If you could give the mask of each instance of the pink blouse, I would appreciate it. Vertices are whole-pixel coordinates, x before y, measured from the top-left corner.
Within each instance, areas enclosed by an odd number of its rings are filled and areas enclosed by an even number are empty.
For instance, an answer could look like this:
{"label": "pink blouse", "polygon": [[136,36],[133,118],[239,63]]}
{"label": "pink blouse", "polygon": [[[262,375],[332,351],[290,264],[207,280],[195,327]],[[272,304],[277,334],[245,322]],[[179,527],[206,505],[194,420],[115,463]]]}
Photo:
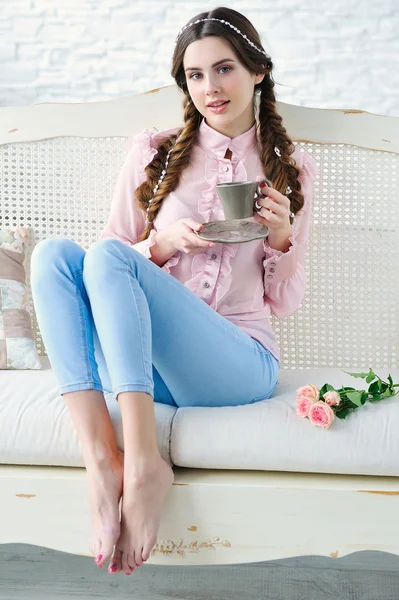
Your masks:
{"label": "pink blouse", "polygon": [[[194,256],[177,251],[161,268],[176,278],[220,314],[256,339],[279,360],[280,356],[275,335],[270,324],[269,316],[287,317],[298,309],[302,301],[306,287],[304,260],[308,245],[313,183],[318,172],[314,158],[297,148],[293,155],[301,172],[298,179],[301,183],[305,201],[303,209],[295,216],[290,239],[291,245],[286,253],[270,248],[266,239],[237,244],[220,243]],[[224,219],[224,213],[216,189],[218,183],[248,180],[255,180],[258,175],[265,175],[259,156],[255,125],[248,131],[232,139],[214,130],[202,120],[197,141],[192,152],[190,165],[184,170],[179,185],[164,201],[154,223],[154,228],[147,240],[136,242],[145,226],[145,213],[135,203],[135,190],[146,178],[144,170],[157,152],[157,146],[164,137],[177,132],[178,128],[158,133],[152,133],[146,130],[135,137],[116,184],[109,219],[99,238],[117,238],[150,259],[155,233],[183,218],[191,217],[202,223]],[[224,158],[228,148],[232,154],[231,160]]]}

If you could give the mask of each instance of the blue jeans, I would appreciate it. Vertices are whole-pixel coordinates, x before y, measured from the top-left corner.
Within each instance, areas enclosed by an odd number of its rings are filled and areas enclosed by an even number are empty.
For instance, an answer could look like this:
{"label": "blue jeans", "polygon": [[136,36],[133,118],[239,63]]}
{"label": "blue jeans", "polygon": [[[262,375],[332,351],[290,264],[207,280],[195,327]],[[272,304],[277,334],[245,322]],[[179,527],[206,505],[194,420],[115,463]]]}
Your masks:
{"label": "blue jeans", "polygon": [[115,239],[99,240],[86,251],[69,239],[50,239],[38,243],[32,255],[31,280],[35,310],[46,351],[60,386],[60,394],[82,390],[94,389],[113,393],[116,400],[119,393],[127,391],[147,392],[158,402],[175,406],[233,406],[246,404],[270,397],[277,384],[279,361],[257,341],[220,315],[180,282],[134,249]]}

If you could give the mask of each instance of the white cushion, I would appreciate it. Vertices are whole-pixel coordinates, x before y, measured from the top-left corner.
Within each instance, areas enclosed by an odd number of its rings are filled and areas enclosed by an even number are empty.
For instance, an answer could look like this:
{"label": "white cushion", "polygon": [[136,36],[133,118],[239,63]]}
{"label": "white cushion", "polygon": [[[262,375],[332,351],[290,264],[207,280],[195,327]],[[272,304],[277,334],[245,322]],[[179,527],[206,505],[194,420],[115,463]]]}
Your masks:
{"label": "white cushion", "polygon": [[[296,415],[296,389],[309,382],[318,386],[329,383],[335,386],[350,385],[359,389],[367,386],[364,381],[345,374],[339,369],[314,369],[310,370],[282,370],[275,394],[271,399],[245,406],[216,408],[182,408],[177,410],[168,405],[155,404],[158,445],[162,456],[171,464],[184,467],[222,469],[266,470],[398,476],[399,472],[399,396],[373,404],[367,403],[344,420],[336,419],[328,430],[314,427],[308,420]],[[47,358],[41,357],[43,371],[2,371],[0,375],[0,413],[1,417],[0,464],[54,465],[83,467],[84,463],[76,433],[64,400],[58,393],[58,385]],[[106,400],[116,434],[118,445],[123,450],[122,422],[118,405],[108,393]],[[399,382],[399,369],[391,369],[394,382]],[[381,377],[387,377],[389,370],[377,370]]]}
{"label": "white cushion", "polygon": [[[274,396],[270,399],[246,406],[218,408],[183,408],[178,410],[173,421],[171,448],[171,456],[174,464],[184,467],[219,469],[265,470],[399,476],[399,395],[373,404],[367,403],[343,420],[336,418],[330,428],[326,430],[313,426],[308,419],[299,418],[296,413],[296,389],[308,383],[321,387],[325,382],[337,387],[347,385],[359,389],[368,389],[365,381],[345,374],[339,369],[314,369],[310,370],[283,370]],[[377,374],[384,379],[390,371],[395,383],[399,382],[399,369],[378,369]],[[347,369],[352,372],[369,369]]]}
{"label": "white cushion", "polygon": [[[84,467],[84,463],[79,441],[66,405],[64,399],[58,393],[58,385],[47,358],[41,357],[43,370],[33,371],[16,371],[8,370],[0,372],[0,413],[1,417],[0,456],[0,464],[48,465]],[[170,441],[171,423],[176,409],[168,405],[163,405],[156,403],[155,410],[158,446],[163,457],[170,464]],[[123,437],[121,417],[118,403],[108,393],[106,400],[116,434],[118,446],[123,450]]]}

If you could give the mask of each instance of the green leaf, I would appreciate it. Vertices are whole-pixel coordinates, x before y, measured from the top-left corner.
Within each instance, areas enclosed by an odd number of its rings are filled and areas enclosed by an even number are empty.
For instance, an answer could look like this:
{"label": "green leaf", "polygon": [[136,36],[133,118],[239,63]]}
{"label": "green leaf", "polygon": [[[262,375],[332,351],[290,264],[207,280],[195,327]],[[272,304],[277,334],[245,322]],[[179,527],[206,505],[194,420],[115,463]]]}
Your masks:
{"label": "green leaf", "polygon": [[331,408],[336,412],[338,412],[345,409],[345,402],[341,397],[341,401],[339,405],[337,406],[332,406]]}
{"label": "green leaf", "polygon": [[386,389],[385,389],[381,395],[382,398],[390,397],[394,395],[395,395],[392,391],[392,390],[388,388]]}
{"label": "green leaf", "polygon": [[362,403],[363,391],[356,391],[354,392],[349,392],[346,394],[349,400],[358,407],[362,406],[363,402]]}
{"label": "green leaf", "polygon": [[324,394],[328,391],[336,390],[335,389],[335,388],[329,384],[325,384],[320,388],[319,393],[320,391],[320,398],[322,398]]}
{"label": "green leaf", "polygon": [[366,379],[366,382],[369,383],[374,380],[377,376],[372,370],[371,368],[370,368],[368,373],[363,372],[359,373],[351,373],[353,372],[342,371],[354,377]]}
{"label": "green leaf", "polygon": [[347,387],[343,387],[337,390],[341,397],[341,400],[346,397],[347,392],[350,392],[357,391],[356,388]]}
{"label": "green leaf", "polygon": [[369,376],[370,372],[370,371],[367,373],[361,372],[363,373],[355,373],[344,371],[343,372],[357,378],[362,378],[364,379]]}
{"label": "green leaf", "polygon": [[377,380],[369,386],[369,390],[368,388],[369,393],[373,394],[377,393],[381,391],[381,384],[380,380]]}
{"label": "green leaf", "polygon": [[348,400],[347,399],[347,403],[345,405],[344,409],[348,409],[352,411],[358,409],[356,408],[360,408],[358,406]]}
{"label": "green leaf", "polygon": [[376,393],[371,396],[373,397],[368,400],[371,402],[375,402],[381,400],[381,395],[378,393]]}
{"label": "green leaf", "polygon": [[368,376],[366,378],[366,383],[369,383],[374,380],[377,376],[374,372],[370,369]]}
{"label": "green leaf", "polygon": [[393,380],[390,374],[388,376],[388,380],[391,387],[393,386]]}
{"label": "green leaf", "polygon": [[337,418],[344,419],[347,417],[350,411],[350,409],[344,409],[346,410],[342,410],[336,413]]}

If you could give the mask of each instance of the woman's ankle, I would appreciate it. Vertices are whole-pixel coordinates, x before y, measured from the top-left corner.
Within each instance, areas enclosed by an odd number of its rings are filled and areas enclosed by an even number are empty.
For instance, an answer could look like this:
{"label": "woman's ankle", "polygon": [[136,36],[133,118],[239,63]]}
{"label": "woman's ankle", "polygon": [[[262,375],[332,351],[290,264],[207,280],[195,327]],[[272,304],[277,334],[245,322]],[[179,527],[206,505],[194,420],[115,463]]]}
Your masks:
{"label": "woman's ankle", "polygon": [[82,448],[86,466],[88,464],[93,467],[98,467],[100,468],[123,462],[123,455],[116,446],[111,446],[98,441]]}
{"label": "woman's ankle", "polygon": [[155,452],[144,454],[129,455],[129,453],[125,453],[124,466],[125,475],[128,480],[140,479],[143,477],[147,478],[157,474],[162,465],[161,463],[165,462],[157,448]]}

